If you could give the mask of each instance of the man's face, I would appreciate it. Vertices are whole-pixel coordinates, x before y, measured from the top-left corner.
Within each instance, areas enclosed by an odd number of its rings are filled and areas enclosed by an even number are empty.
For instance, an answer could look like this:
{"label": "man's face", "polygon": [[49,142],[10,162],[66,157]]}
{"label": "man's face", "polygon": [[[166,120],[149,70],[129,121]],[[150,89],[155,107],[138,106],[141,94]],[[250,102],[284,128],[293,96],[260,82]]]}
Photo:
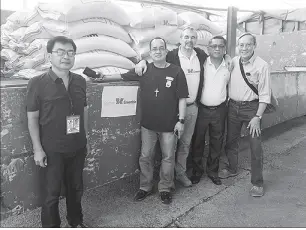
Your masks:
{"label": "man's face", "polygon": [[183,32],[181,36],[180,41],[182,47],[188,50],[193,49],[197,42],[197,34],[195,30],[191,30],[187,29],[184,31]]}
{"label": "man's face", "polygon": [[164,41],[160,39],[156,39],[152,41],[151,46],[150,55],[154,62],[155,61],[162,61],[166,59],[167,52]]}
{"label": "man's face", "polygon": [[49,58],[52,65],[54,67],[60,70],[69,70],[73,67],[75,60],[74,51],[73,46],[69,43],[61,44],[63,43],[56,42],[54,45],[52,52],[53,53],[49,53]]}
{"label": "man's face", "polygon": [[208,48],[208,52],[211,57],[219,59],[222,59],[224,54],[225,54],[226,46],[224,43],[225,42],[221,39],[213,39],[209,45]]}
{"label": "man's face", "polygon": [[253,37],[250,35],[246,35],[244,36],[238,40],[238,48],[239,54],[242,58],[247,59],[251,57],[256,47],[256,45],[254,43]]}

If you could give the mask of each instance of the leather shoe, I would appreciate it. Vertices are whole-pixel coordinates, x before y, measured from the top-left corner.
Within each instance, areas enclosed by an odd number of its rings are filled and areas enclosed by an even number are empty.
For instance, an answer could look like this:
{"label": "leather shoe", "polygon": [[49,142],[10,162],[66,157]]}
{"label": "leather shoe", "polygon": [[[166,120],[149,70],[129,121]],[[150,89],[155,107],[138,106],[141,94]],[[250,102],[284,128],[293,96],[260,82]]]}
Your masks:
{"label": "leather shoe", "polygon": [[222,183],[219,177],[208,176],[208,178],[210,178],[213,183],[217,185],[221,185]]}
{"label": "leather shoe", "polygon": [[198,184],[200,181],[202,175],[192,175],[190,179],[193,185],[194,184]]}

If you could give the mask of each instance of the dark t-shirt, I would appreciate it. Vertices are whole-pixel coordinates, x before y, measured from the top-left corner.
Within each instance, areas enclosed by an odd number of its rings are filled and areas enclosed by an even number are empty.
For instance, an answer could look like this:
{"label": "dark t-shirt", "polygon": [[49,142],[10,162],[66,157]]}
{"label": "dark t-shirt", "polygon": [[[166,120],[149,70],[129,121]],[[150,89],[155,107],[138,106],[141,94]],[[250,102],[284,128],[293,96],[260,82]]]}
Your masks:
{"label": "dark t-shirt", "polygon": [[[32,78],[28,83],[27,92],[27,112],[39,111],[39,120],[41,144],[45,152],[69,153],[85,147],[87,142],[84,127],[84,107],[87,106],[86,97],[86,80],[81,76],[70,72],[68,91],[67,91],[61,78],[58,78],[54,72],[50,69],[48,72],[40,76]],[[66,134],[66,118],[72,114],[76,115],[80,115],[80,132],[73,134]]]}
{"label": "dark t-shirt", "polygon": [[175,124],[177,123],[179,110],[178,111],[179,99],[188,97],[188,88],[185,76],[183,70],[178,66],[171,64],[166,68],[158,68],[152,63],[150,63],[145,74],[139,77],[133,69],[126,74],[122,74],[122,78],[126,80],[137,80],[140,82],[141,112],[141,124],[143,127],[156,132],[173,132]]}

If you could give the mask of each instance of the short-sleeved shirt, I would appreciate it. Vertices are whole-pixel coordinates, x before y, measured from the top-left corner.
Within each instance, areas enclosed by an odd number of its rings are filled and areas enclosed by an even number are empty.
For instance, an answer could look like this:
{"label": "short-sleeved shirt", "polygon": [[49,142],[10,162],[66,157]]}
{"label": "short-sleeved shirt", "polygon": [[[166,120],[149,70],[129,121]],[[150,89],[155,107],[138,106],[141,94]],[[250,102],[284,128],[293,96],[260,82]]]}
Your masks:
{"label": "short-sleeved shirt", "polygon": [[[42,75],[33,78],[29,81],[27,89],[27,111],[30,112],[39,111],[39,115],[40,137],[42,146],[45,152],[69,153],[85,147],[87,143],[84,127],[84,107],[87,106],[86,97],[86,81],[82,76],[69,72],[69,80],[68,89],[67,91],[61,78],[57,77],[55,73],[50,69],[49,71]],[[80,132],[73,134],[67,134],[66,120],[68,116],[73,115],[80,115]]]}
{"label": "short-sleeved shirt", "polygon": [[125,74],[122,74],[122,78],[126,80],[138,80],[140,84],[141,117],[141,125],[147,129],[158,132],[173,132],[175,125],[178,121],[179,105],[179,98],[188,98],[188,88],[185,76],[183,70],[178,66],[171,64],[165,68],[158,68],[152,63],[150,63],[145,74],[139,77],[135,72],[134,69]]}
{"label": "short-sleeved shirt", "polygon": [[259,57],[254,54],[247,62],[242,62],[244,70],[246,77],[250,83],[254,85],[258,90],[258,96],[254,93],[250,87],[248,86],[244,80],[240,70],[239,61],[240,57],[234,57],[232,61],[234,67],[231,73],[231,76],[229,84],[229,97],[236,101],[251,101],[259,98],[259,102],[263,102],[269,104],[271,100],[271,87],[270,72],[268,63]]}

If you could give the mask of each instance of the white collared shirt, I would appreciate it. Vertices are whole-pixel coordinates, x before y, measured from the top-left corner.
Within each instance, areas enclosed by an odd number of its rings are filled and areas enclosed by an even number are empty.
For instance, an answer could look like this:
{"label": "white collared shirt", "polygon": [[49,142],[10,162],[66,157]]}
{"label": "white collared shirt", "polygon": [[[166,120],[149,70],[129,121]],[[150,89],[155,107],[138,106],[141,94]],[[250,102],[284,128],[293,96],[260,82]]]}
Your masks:
{"label": "white collared shirt", "polygon": [[201,99],[201,103],[207,106],[217,106],[219,105],[226,100],[227,92],[227,85],[229,81],[230,77],[230,74],[226,65],[224,59],[220,65],[217,69],[215,68],[214,63],[213,65],[209,56],[204,64],[204,82],[202,94]]}
{"label": "white collared shirt", "polygon": [[259,102],[270,103],[271,99],[271,84],[269,67],[268,63],[256,55],[255,54],[246,62],[242,62],[244,70],[246,77],[250,83],[254,85],[258,90],[259,96],[256,95],[248,85],[247,85],[242,76],[239,64],[239,56],[234,57],[232,61],[234,67],[231,73],[231,79],[229,85],[229,97],[236,101],[251,101],[255,99],[259,99]]}
{"label": "white collared shirt", "polygon": [[190,59],[182,54],[182,53],[179,46],[179,49],[178,54],[180,61],[181,67],[184,71],[187,82],[189,94],[189,98],[186,99],[187,104],[193,103],[195,100],[197,96],[200,79],[200,63],[196,53],[194,49],[192,53]]}

